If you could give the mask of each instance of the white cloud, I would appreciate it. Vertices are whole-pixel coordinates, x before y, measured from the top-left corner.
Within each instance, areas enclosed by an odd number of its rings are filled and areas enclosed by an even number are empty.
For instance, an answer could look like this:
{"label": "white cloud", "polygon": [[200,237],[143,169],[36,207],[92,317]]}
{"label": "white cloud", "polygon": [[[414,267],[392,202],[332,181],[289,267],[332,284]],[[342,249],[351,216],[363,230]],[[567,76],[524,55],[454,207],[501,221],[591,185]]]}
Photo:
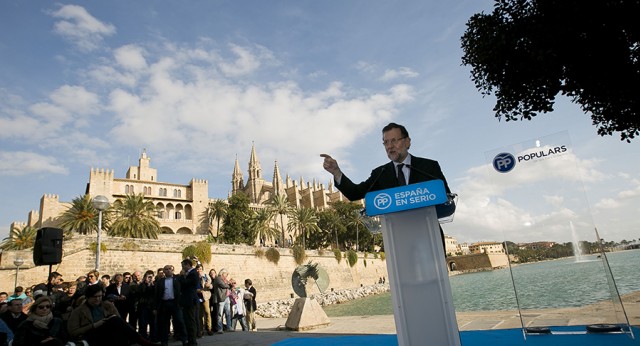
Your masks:
{"label": "white cloud", "polygon": [[383,81],[390,81],[398,79],[406,79],[415,78],[419,76],[419,74],[413,70],[407,67],[401,67],[398,69],[389,69],[385,70],[384,74],[379,78]]}
{"label": "white cloud", "polygon": [[614,209],[619,208],[621,204],[617,200],[610,198],[605,198],[601,200],[595,205],[597,208],[604,209]]}
{"label": "white cloud", "polygon": [[145,57],[144,58],[145,53],[144,49],[138,46],[134,45],[126,45],[119,48],[114,51],[114,56],[117,63],[121,66],[128,70],[142,70],[147,68],[147,63]]}
{"label": "white cloud", "polygon": [[54,32],[58,34],[75,45],[82,51],[87,52],[97,49],[103,40],[103,36],[110,36],[116,34],[116,28],[112,24],[104,23],[94,17],[82,7],[77,5],[63,5],[57,11],[53,11],[49,14],[55,18],[62,19],[54,23]]}
{"label": "white cloud", "polygon": [[237,58],[232,62],[221,62],[219,67],[224,74],[231,77],[245,75],[254,71],[260,67],[260,61],[258,57],[247,48],[232,44],[230,48],[232,52]]}
{"label": "white cloud", "polygon": [[63,174],[68,174],[67,168],[60,164],[55,157],[41,155],[36,153],[19,151],[17,152],[12,152],[0,151],[0,175],[16,176],[42,173]]}

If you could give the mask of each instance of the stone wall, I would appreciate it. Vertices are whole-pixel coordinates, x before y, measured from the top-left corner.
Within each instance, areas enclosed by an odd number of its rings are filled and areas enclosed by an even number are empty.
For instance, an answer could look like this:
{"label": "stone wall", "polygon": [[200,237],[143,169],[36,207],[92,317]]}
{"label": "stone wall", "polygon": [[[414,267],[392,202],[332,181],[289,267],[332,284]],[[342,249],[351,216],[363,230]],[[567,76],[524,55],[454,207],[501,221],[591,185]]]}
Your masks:
{"label": "stone wall", "polygon": [[[230,277],[241,283],[247,278],[251,279],[258,292],[258,302],[292,298],[291,275],[296,266],[290,250],[277,248],[281,256],[278,265],[255,255],[257,247],[243,245],[211,244],[212,256],[211,264],[204,263],[205,270],[226,268],[230,273]],[[161,234],[158,240],[148,240],[104,237],[101,242],[107,246],[107,252],[101,252],[101,273],[112,275],[117,272],[155,269],[171,263],[178,268],[182,257],[181,253],[184,248],[202,239],[200,235],[169,235]],[[355,267],[350,267],[344,258],[339,264],[330,250],[320,254],[314,250],[307,250],[307,261],[316,262],[328,272],[330,281],[329,289],[339,290],[376,284],[381,276],[388,278],[386,262],[369,254],[367,259],[361,252]],[[24,286],[46,281],[50,266],[34,266],[32,250],[6,251],[0,255],[0,291],[12,292],[15,278],[16,268],[13,262],[16,257],[22,257],[26,262],[19,269],[18,284]],[[52,266],[52,270],[62,273],[65,280],[72,280],[94,268],[95,256],[88,246],[95,241],[95,236],[76,236],[72,239],[64,241],[62,263]]]}

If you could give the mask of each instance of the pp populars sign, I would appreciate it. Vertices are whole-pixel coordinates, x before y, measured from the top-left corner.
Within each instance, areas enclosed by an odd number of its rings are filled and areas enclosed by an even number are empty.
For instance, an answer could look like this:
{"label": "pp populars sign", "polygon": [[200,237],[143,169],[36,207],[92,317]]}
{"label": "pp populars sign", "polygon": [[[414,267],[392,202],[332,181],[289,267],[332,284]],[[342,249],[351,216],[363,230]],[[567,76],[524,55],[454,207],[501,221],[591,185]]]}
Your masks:
{"label": "pp populars sign", "polygon": [[365,195],[366,212],[368,216],[372,216],[419,208],[445,203],[448,199],[445,190],[443,180],[432,180],[424,182],[387,189],[370,192]]}

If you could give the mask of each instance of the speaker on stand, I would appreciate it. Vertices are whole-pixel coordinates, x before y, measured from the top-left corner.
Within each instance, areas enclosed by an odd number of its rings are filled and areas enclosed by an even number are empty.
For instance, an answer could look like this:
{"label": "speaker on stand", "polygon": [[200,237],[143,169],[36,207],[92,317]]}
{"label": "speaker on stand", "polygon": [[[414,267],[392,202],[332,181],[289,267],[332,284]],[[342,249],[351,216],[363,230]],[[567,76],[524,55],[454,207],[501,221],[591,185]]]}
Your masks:
{"label": "speaker on stand", "polygon": [[49,274],[47,278],[47,283],[48,295],[50,295],[52,290],[51,283],[49,280],[52,270],[52,265],[61,263],[62,259],[63,230],[58,228],[46,227],[37,230],[37,233],[34,245],[33,258],[34,263],[36,266],[45,265],[49,265]]}

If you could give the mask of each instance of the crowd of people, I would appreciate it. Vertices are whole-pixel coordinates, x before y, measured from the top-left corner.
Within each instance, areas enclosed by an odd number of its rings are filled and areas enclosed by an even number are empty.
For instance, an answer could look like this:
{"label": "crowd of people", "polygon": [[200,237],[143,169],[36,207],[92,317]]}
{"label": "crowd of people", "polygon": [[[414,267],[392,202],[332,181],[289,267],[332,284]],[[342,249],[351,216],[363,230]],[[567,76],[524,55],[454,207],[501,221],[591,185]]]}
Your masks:
{"label": "crowd of people", "polygon": [[242,331],[256,330],[255,316],[257,292],[250,279],[244,279],[244,285],[239,286],[226,269],[211,269],[206,273],[202,264],[194,256],[180,262],[180,270],[176,273],[173,265],[169,264],[156,270],[127,272],[101,276],[97,270],[93,270],[71,282],[65,281],[60,273],[52,272],[46,282],[27,287],[17,286],[11,296],[6,292],[0,292],[0,345],[24,346],[39,345],[63,346],[68,345],[167,345],[171,338],[181,341],[183,345],[197,345],[197,339],[207,335],[221,334],[230,331],[235,331],[239,321]]}

